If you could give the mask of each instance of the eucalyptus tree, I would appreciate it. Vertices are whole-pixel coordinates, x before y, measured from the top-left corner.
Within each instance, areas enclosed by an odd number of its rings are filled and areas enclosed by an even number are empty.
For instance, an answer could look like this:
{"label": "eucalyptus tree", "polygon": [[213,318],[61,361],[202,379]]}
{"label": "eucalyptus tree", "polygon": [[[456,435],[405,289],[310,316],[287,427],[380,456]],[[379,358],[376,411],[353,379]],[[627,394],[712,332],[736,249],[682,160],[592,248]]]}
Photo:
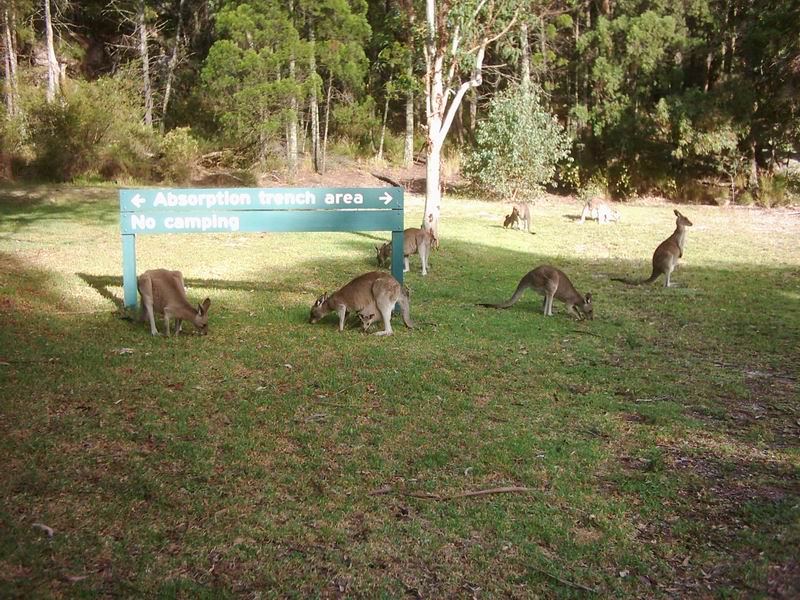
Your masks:
{"label": "eucalyptus tree", "polygon": [[48,71],[48,81],[46,97],[48,102],[54,102],[56,98],[60,93],[61,68],[57,59],[55,51],[51,5],[51,0],[43,0],[44,5],[45,23],[45,31]]}
{"label": "eucalyptus tree", "polygon": [[441,171],[442,152],[445,140],[462,101],[469,90],[480,86],[483,80],[483,63],[488,45],[501,38],[513,27],[517,17],[517,2],[498,0],[425,0],[424,58],[426,67],[424,76],[427,129],[426,197],[423,221],[423,226],[438,234],[442,190]]}
{"label": "eucalyptus tree", "polygon": [[16,18],[15,4],[12,0],[4,4],[2,17],[3,23],[4,71],[5,80],[6,112],[7,118],[11,119],[17,115],[19,107],[19,97],[18,72]]}

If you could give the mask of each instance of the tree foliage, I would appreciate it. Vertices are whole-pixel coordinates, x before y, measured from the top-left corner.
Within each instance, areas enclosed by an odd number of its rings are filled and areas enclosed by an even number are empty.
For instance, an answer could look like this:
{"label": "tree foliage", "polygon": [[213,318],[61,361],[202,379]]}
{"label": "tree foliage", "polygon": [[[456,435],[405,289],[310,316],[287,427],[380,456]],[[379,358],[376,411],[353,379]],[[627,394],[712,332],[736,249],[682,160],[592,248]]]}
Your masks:
{"label": "tree foliage", "polygon": [[476,183],[492,190],[509,199],[535,195],[554,178],[557,164],[568,156],[570,142],[562,127],[555,118],[542,107],[539,90],[514,87],[495,96],[491,104],[487,117],[478,127],[475,146],[467,155],[464,166],[464,174]]}
{"label": "tree foliage", "polygon": [[[588,2],[584,0],[286,0],[130,0],[70,2],[51,0],[54,51],[65,92],[48,114],[34,98],[44,97],[48,86],[45,18],[39,0],[8,0],[0,12],[4,119],[1,173],[73,177],[97,167],[92,153],[120,153],[125,143],[107,136],[97,143],[108,147],[78,151],[58,169],[37,168],[58,158],[45,146],[43,128],[64,128],[50,138],[92,139],[93,120],[74,115],[79,97],[108,93],[108,78],[129,80],[122,106],[151,107],[157,137],[175,127],[190,127],[206,148],[224,149],[259,169],[285,164],[324,145],[328,137],[362,148],[355,155],[374,155],[384,137],[403,133],[409,147],[416,130],[426,138],[432,172],[451,128],[458,143],[478,144],[472,160],[486,150],[474,136],[475,123],[486,119],[507,99],[506,92],[524,80],[537,87],[540,109],[555,116],[572,140],[571,162],[558,178],[578,189],[594,179],[604,181],[615,196],[655,190],[679,197],[686,186],[696,181],[724,183],[727,197],[759,196],[763,183],[800,152],[800,11],[797,0],[621,0]],[[117,172],[160,173],[151,140],[145,143],[137,131]],[[149,87],[145,85],[141,40],[146,39]],[[434,8],[432,26],[427,26],[428,3]],[[151,161],[134,170],[134,160]],[[143,15],[143,39],[136,14]]]}

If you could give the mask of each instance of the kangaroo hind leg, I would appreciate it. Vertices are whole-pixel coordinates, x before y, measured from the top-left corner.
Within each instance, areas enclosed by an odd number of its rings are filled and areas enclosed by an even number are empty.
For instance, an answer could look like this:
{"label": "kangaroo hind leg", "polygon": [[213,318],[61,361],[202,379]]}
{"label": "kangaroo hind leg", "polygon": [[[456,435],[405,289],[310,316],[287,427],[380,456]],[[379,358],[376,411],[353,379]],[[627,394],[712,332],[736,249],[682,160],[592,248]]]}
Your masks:
{"label": "kangaroo hind leg", "polygon": [[401,289],[399,283],[393,279],[378,279],[373,285],[372,291],[378,311],[384,324],[384,330],[374,333],[380,336],[393,334],[391,323],[391,317],[394,306],[401,294]]}
{"label": "kangaroo hind leg", "polygon": [[145,318],[149,321],[152,335],[158,335],[158,331],[155,323],[152,280],[149,276],[145,275],[139,278],[138,283],[138,288],[142,302],[142,307],[141,320],[145,320]]}

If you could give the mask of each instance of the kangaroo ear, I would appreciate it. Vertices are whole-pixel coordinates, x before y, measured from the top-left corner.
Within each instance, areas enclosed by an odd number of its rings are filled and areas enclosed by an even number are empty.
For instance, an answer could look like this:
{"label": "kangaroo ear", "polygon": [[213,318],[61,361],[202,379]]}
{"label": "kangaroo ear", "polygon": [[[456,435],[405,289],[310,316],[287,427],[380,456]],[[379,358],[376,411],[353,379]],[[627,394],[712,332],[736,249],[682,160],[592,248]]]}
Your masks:
{"label": "kangaroo ear", "polygon": [[591,303],[592,301],[592,295],[591,293],[587,293],[585,297],[586,304],[587,303]]}
{"label": "kangaroo ear", "polygon": [[198,305],[198,314],[202,316],[206,314],[211,303],[210,298],[206,298],[202,303]]}
{"label": "kangaroo ear", "polygon": [[684,216],[676,209],[675,208],[674,213],[675,215],[679,217]]}

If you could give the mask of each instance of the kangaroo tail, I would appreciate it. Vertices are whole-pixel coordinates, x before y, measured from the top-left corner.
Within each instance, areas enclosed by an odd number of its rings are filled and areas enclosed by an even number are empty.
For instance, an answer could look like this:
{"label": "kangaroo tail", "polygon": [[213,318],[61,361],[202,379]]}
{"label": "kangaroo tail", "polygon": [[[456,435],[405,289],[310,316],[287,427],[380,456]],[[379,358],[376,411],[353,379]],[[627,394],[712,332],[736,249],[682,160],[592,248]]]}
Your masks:
{"label": "kangaroo tail", "polygon": [[398,299],[398,303],[399,303],[401,307],[402,317],[405,325],[409,328],[413,328],[414,326],[410,316],[410,312],[409,291],[407,287],[408,286],[404,286]]}
{"label": "kangaroo tail", "polygon": [[515,291],[509,300],[498,304],[482,303],[477,304],[480,306],[502,309],[508,308],[517,302],[523,294],[526,289],[530,287],[530,283],[524,277],[518,285]]}
{"label": "kangaroo tail", "polygon": [[638,280],[630,280],[632,279],[614,277],[610,278],[613,281],[619,281],[629,285],[636,285],[651,284],[662,274],[654,269],[652,273],[648,279]]}

